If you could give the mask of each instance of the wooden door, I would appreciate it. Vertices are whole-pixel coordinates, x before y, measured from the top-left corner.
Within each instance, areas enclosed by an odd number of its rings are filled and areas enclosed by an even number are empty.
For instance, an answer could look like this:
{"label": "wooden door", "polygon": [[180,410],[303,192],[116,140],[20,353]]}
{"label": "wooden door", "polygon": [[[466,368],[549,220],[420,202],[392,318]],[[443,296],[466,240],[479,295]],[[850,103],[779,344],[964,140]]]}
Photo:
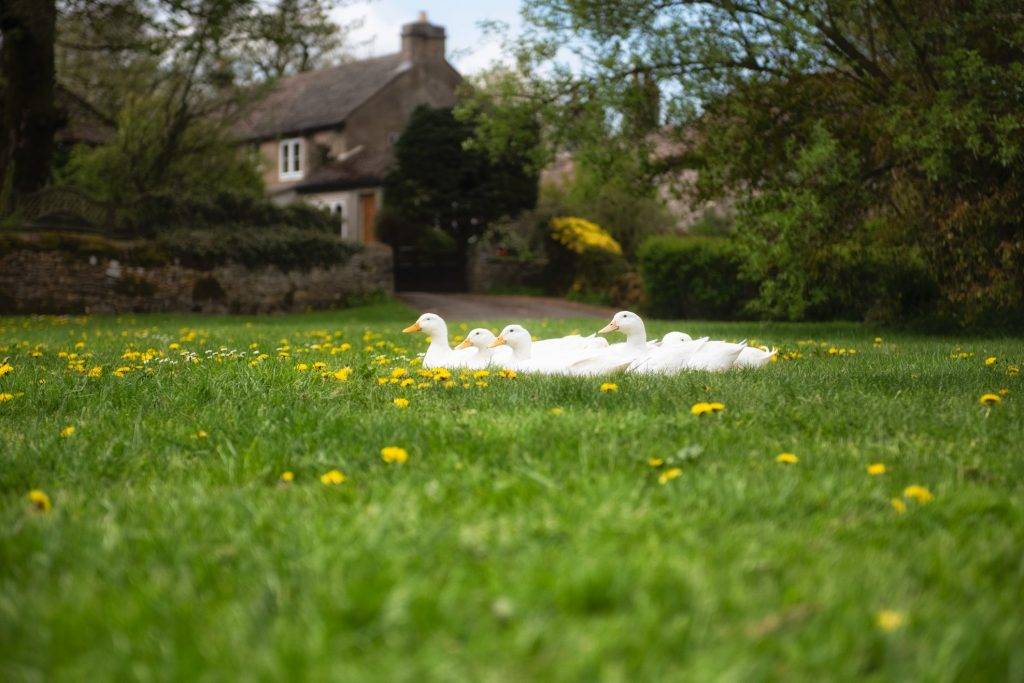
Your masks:
{"label": "wooden door", "polygon": [[371,192],[367,193],[363,193],[359,195],[359,210],[360,222],[362,227],[363,241],[368,243],[376,241],[375,228],[375,222],[377,207],[377,202],[376,193]]}

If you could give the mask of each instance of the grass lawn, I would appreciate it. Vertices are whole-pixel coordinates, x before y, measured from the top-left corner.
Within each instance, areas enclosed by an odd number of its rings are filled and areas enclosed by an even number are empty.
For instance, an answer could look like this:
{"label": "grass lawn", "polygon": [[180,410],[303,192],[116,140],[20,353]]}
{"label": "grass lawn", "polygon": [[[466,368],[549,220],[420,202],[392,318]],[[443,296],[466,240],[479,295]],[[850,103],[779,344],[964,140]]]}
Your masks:
{"label": "grass lawn", "polygon": [[[452,385],[419,376],[409,358],[426,347],[423,337],[400,334],[414,312],[389,304],[341,312],[264,318],[171,316],[0,319],[0,360],[12,366],[0,384],[0,585],[0,680],[70,679],[565,680],[847,679],[864,675],[886,680],[1024,679],[1024,387],[1012,367],[1024,363],[1023,339],[922,337],[847,325],[649,323],[652,335],[679,328],[726,338],[753,337],[781,347],[790,357],[757,371],[650,378],[452,378]],[[526,324],[538,336],[600,328],[603,319]],[[722,413],[694,417],[690,407],[701,400],[725,403]],[[26,496],[34,488],[50,496],[52,511],[37,511]],[[384,462],[381,448],[406,448],[407,462]],[[406,368],[413,386],[378,382]],[[997,405],[981,406],[979,396],[1008,389]],[[344,474],[342,484],[321,483],[332,469]],[[776,462],[783,451],[798,456],[796,464]],[[616,382],[618,391],[601,393],[602,381]],[[330,374],[350,366],[347,380]]]}

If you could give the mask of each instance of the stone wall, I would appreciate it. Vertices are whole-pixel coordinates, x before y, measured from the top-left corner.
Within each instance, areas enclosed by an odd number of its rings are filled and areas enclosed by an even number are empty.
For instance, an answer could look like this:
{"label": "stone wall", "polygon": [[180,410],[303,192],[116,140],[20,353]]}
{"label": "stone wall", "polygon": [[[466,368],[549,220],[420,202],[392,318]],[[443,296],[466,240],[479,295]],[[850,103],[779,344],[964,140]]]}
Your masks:
{"label": "stone wall", "polygon": [[393,292],[393,268],[391,248],[382,244],[368,244],[346,263],[329,267],[315,267],[305,271],[284,271],[275,266],[252,268],[233,263],[202,270],[174,264],[146,267],[124,265],[115,259],[77,254],[65,251],[20,249],[0,255],[0,313],[79,313],[166,312],[238,313],[262,313],[343,307],[368,296]]}

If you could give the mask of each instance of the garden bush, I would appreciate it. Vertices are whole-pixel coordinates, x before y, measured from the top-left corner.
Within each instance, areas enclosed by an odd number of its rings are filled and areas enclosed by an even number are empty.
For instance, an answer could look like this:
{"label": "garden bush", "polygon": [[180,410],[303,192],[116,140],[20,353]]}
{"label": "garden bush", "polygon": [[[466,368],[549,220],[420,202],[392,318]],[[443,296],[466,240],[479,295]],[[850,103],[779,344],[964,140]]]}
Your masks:
{"label": "garden bush", "polygon": [[638,260],[649,312],[657,317],[734,319],[742,316],[750,296],[750,287],[741,280],[742,259],[735,245],[727,239],[708,237],[653,236],[644,241],[638,252]]}
{"label": "garden bush", "polygon": [[123,217],[137,233],[152,234],[171,229],[243,226],[239,229],[278,227],[334,233],[339,230],[337,218],[324,210],[310,205],[299,203],[280,206],[268,200],[240,194],[225,194],[209,199],[191,200],[169,195],[150,195],[140,198],[136,204],[124,211]]}

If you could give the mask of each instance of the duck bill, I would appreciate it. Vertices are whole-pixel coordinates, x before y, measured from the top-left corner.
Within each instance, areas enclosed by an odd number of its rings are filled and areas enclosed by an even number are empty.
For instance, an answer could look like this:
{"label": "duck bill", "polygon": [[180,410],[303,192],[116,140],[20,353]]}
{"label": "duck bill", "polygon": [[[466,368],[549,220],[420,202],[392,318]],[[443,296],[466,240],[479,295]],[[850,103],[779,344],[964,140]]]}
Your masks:
{"label": "duck bill", "polygon": [[598,334],[603,334],[619,330],[619,326],[614,322],[610,322],[604,327],[598,331]]}
{"label": "duck bill", "polygon": [[412,333],[421,331],[422,328],[418,322],[417,322],[401,330],[405,333]]}
{"label": "duck bill", "polygon": [[471,344],[469,340],[467,339],[465,340],[464,340],[459,344],[455,347],[455,350],[459,350],[469,348]]}
{"label": "duck bill", "polygon": [[495,339],[495,340],[488,344],[488,348],[493,348],[508,344],[507,341],[504,337],[500,336]]}

